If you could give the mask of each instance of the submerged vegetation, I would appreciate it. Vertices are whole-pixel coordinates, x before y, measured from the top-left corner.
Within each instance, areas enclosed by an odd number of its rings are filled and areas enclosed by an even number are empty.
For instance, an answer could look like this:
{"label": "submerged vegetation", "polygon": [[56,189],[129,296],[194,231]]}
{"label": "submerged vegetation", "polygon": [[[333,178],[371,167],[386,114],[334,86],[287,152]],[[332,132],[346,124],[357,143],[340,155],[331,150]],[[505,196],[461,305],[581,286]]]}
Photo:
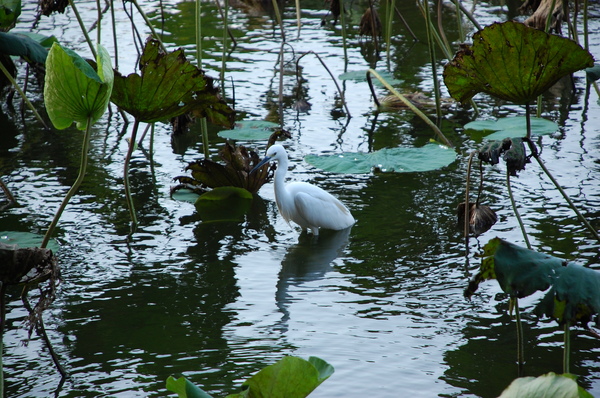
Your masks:
{"label": "submerged vegetation", "polygon": [[[139,228],[130,179],[132,154],[144,145],[145,134],[137,138],[142,123],[151,131],[148,158],[153,162],[154,123],[173,124],[173,136],[185,133],[196,120],[201,126],[203,159],[188,163],[191,176],[173,176],[179,185],[173,187],[170,194],[187,189],[198,195],[193,198],[201,223],[244,220],[260,188],[274,176],[273,166],[249,174],[261,158],[247,143],[257,144],[262,150],[278,141],[291,142],[285,109],[307,114],[311,110],[306,85],[311,83],[305,56],[314,55],[337,90],[330,115],[341,122],[341,136],[350,122],[352,101],[366,101],[368,97],[348,98],[343,87],[346,80],[362,81],[373,102],[374,126],[381,112],[405,112],[412,124],[423,123],[419,136],[397,145],[374,146],[369,136],[367,148],[345,151],[340,148],[324,153],[312,153],[302,157],[306,164],[324,173],[348,175],[391,173],[428,173],[460,162],[466,165],[464,199],[458,204],[458,221],[462,228],[466,255],[465,273],[470,281],[464,295],[471,299],[482,281],[495,278],[508,297],[516,318],[518,376],[524,376],[525,363],[523,329],[518,300],[540,291],[546,291],[533,313],[552,318],[564,327],[563,376],[549,373],[536,379],[517,379],[501,396],[523,396],[520,388],[533,389],[539,396],[557,384],[571,393],[586,395],[570,374],[570,328],[598,321],[600,306],[600,277],[597,271],[545,253],[548,247],[532,247],[510,183],[534,159],[592,237],[600,241],[596,228],[576,206],[543,162],[541,136],[556,133],[558,124],[540,117],[542,96],[561,79],[572,79],[572,73],[588,69],[588,90],[598,75],[587,39],[587,14],[584,14],[584,46],[580,46],[576,25],[569,25],[570,38],[546,32],[551,28],[558,33],[565,11],[544,3],[527,23],[509,21],[481,26],[459,0],[450,3],[417,1],[426,30],[431,93],[414,92],[402,93],[391,69],[394,27],[398,22],[417,40],[393,0],[359,5],[365,9],[358,26],[348,19],[351,2],[334,0],[330,10],[334,26],[339,26],[343,49],[344,73],[336,77],[316,50],[296,54],[282,18],[282,2],[244,3],[240,7],[268,7],[272,23],[279,26],[280,44],[272,85],[266,98],[268,113],[261,121],[256,113],[242,111],[235,95],[236,81],[228,79],[228,63],[237,46],[228,24],[229,3],[219,4],[223,32],[220,79],[211,78],[202,67],[202,3],[196,0],[195,43],[196,61],[188,59],[183,49],[167,50],[163,36],[156,31],[157,18],[149,18],[136,1],[122,5],[134,27],[133,5],[148,26],[132,31],[138,51],[134,71],[126,75],[118,66],[123,52],[115,33],[112,56],[102,43],[100,28],[108,10],[114,15],[120,5],[108,1],[105,11],[98,7],[96,46],[92,44],[88,29],[83,29],[94,60],[87,60],[68,47],[74,43],[60,43],[54,38],[14,32],[22,8],[19,0],[0,2],[0,58],[4,99],[10,105],[16,90],[42,126],[48,118],[57,131],[75,126],[83,131],[79,175],[64,198],[39,245],[28,249],[0,246],[2,256],[12,257],[16,274],[2,277],[1,299],[5,300],[6,286],[24,285],[24,302],[30,287],[48,283],[38,306],[28,309],[40,335],[45,335],[41,312],[50,305],[59,279],[55,253],[46,248],[57,235],[57,225],[66,206],[85,180],[93,124],[110,112],[133,118],[132,126],[126,123],[123,134],[130,132],[122,179],[123,193],[131,221],[128,241],[133,240]],[[261,371],[242,385],[243,392],[229,396],[291,396],[290,387],[303,398],[333,373],[331,365],[313,356],[308,361],[287,357]],[[470,279],[470,237],[493,233],[498,218],[491,205],[482,204],[485,182],[484,165],[495,166],[505,160],[506,188],[526,248],[496,237],[483,246],[483,259],[476,275]],[[497,120],[476,120],[480,112],[472,98],[481,93],[496,101],[524,106],[524,117],[502,117]],[[362,38],[369,67],[363,71],[348,71],[348,28],[355,28]],[[168,378],[167,388],[181,396],[210,397],[185,378]],[[465,156],[461,134],[474,136],[482,131],[495,133],[485,136],[485,142]],[[467,112],[471,121],[448,132],[446,112]],[[451,41],[442,22],[445,6],[452,6],[457,18]],[[471,200],[471,168],[478,160],[480,173],[477,200]],[[26,62],[25,83],[13,59],[20,56]],[[224,143],[209,142],[208,128],[217,129]],[[48,338],[44,338],[62,377],[66,377]],[[19,86],[29,84],[30,72],[37,76],[38,87],[27,90]],[[24,270],[37,268],[41,277],[24,278]],[[296,83],[290,94],[284,76],[293,75]],[[300,4],[296,4],[299,38],[302,28]],[[42,95],[43,103],[29,100],[31,95]],[[536,102],[538,117],[532,117],[531,107]],[[82,22],[73,2],[68,2],[77,18]],[[440,208],[453,206],[441,197]],[[24,265],[24,250],[33,252]],[[47,15],[53,11],[42,7],[39,12]],[[6,323],[3,310],[0,331]],[[282,373],[292,381],[281,382]],[[444,89],[453,98],[443,98]],[[438,74],[443,63],[443,78]],[[0,379],[0,397],[4,389]],[[446,58],[441,63],[438,52]]]}

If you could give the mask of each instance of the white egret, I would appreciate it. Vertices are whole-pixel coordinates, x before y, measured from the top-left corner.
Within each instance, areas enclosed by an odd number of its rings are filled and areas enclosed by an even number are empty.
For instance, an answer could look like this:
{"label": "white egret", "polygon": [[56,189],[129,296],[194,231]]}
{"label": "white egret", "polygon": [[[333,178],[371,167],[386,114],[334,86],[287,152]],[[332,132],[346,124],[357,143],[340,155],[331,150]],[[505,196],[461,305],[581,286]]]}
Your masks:
{"label": "white egret", "polygon": [[319,228],[334,230],[342,230],[351,226],[355,223],[355,219],[345,205],[332,195],[320,188],[305,182],[293,182],[285,185],[285,177],[288,167],[288,154],[282,145],[272,145],[267,151],[266,156],[251,172],[259,168],[269,161],[275,161],[278,165],[274,179],[274,187],[276,203],[279,211],[283,217],[288,223],[292,221],[300,226],[304,231],[310,229],[315,236],[319,234]]}

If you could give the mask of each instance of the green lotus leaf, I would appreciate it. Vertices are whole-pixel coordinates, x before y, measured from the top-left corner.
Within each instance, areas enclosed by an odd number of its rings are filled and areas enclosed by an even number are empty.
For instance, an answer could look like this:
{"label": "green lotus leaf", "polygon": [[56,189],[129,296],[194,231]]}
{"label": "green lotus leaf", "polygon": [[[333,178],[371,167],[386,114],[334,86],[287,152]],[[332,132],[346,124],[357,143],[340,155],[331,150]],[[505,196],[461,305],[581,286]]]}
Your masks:
{"label": "green lotus leaf", "polygon": [[25,35],[18,33],[8,33],[0,32],[0,53],[5,54],[22,57],[26,60],[44,64],[48,54],[48,50],[42,46],[39,42]]}
{"label": "green lotus leaf", "polygon": [[[17,231],[0,231],[0,244],[11,245],[16,245],[20,248],[26,248],[39,247],[40,243],[43,239],[43,235],[41,235],[29,232]],[[59,244],[54,240],[51,240],[48,245],[47,248],[55,252],[59,250],[60,248]]]}
{"label": "green lotus leaf", "polygon": [[247,389],[240,393],[230,395],[226,398],[240,398],[244,397],[267,398],[273,398],[277,397],[286,398],[305,398],[317,387],[333,373],[333,368],[323,360],[312,356],[308,361],[301,358],[291,356],[287,356],[276,363],[263,369],[242,384]]}
{"label": "green lotus leaf", "polygon": [[[367,70],[361,70],[359,71],[352,71],[344,73],[337,77],[341,80],[350,80],[360,82],[367,82]],[[380,71],[382,72],[378,72],[383,79],[391,85],[398,85],[402,83],[402,81],[397,79],[389,72],[385,71]],[[383,86],[383,83],[377,79],[373,79],[373,85]]]}
{"label": "green lotus leaf", "polygon": [[234,129],[218,131],[218,137],[227,139],[247,141],[266,140],[272,135],[274,129],[278,128],[278,124],[272,122],[259,120],[249,120],[245,121],[240,121],[235,123]]}
{"label": "green lotus leaf", "polygon": [[570,325],[580,324],[585,327],[592,319],[594,315],[600,313],[600,272],[572,263],[566,263],[557,273],[553,281],[552,287],[538,304],[534,310],[540,316],[545,315],[556,320],[561,325],[568,322]]}
{"label": "green lotus leaf", "polygon": [[430,143],[422,147],[396,148],[387,148],[369,153],[345,153],[330,155],[308,155],[304,159],[312,165],[323,170],[335,173],[362,174],[369,173],[375,168],[384,172],[420,172],[440,169],[454,162],[457,154],[451,149],[435,143]]}
{"label": "green lotus leaf", "polygon": [[523,377],[515,379],[503,392],[499,398],[537,398],[541,397],[550,398],[578,398],[593,397],[587,392],[577,384],[572,375],[567,374],[563,375],[558,375],[552,372],[538,377]]}
{"label": "green lotus leaf", "polygon": [[573,41],[557,35],[552,35],[517,22],[510,21],[502,23],[493,23],[473,35],[473,46],[465,46],[457,53],[452,61],[446,65],[444,72],[444,81],[452,97],[461,102],[469,101],[477,93],[483,92],[502,99],[520,104],[528,103],[547,90],[560,78],[581,69],[593,66],[593,58],[590,53]]}
{"label": "green lotus leaf", "polygon": [[73,51],[63,47],[58,43],[54,43],[51,48],[46,61],[46,72],[44,92],[44,96],[47,112],[54,126],[58,129],[65,129],[76,121],[78,129],[85,129],[88,118],[92,124],[101,117],[107,109],[113,86],[114,76],[108,53],[103,46],[98,45],[97,58],[97,71],[87,62]]}
{"label": "green lotus leaf", "polygon": [[[8,30],[16,23],[17,19],[21,13],[21,0],[2,0],[0,3],[0,28],[4,31]],[[0,42],[4,41],[0,37]]]}
{"label": "green lotus leaf", "polygon": [[199,117],[206,117],[213,123],[230,128],[234,121],[234,111],[218,96],[218,89],[213,85],[214,80],[187,60],[182,49],[165,54],[160,47],[158,41],[152,39],[147,41],[140,62],[141,75],[133,73],[125,77],[117,73],[115,77],[115,85],[112,96],[111,101],[140,121],[150,123],[168,119],[187,113],[191,113]]}
{"label": "green lotus leaf", "polygon": [[[487,140],[501,140],[505,138],[521,137],[525,137],[527,133],[527,129],[526,122],[527,118],[523,116],[513,117],[501,118],[497,120],[493,120],[475,121],[468,123],[464,126],[465,130],[495,131],[496,132],[485,137]],[[551,134],[557,131],[560,127],[556,123],[545,119],[532,117],[530,120],[531,135],[544,135]]]}
{"label": "green lotus leaf", "polygon": [[173,376],[169,376],[166,382],[166,389],[172,392],[177,393],[179,398],[212,398],[211,396],[202,390],[184,377],[182,376],[177,379],[176,380]]}

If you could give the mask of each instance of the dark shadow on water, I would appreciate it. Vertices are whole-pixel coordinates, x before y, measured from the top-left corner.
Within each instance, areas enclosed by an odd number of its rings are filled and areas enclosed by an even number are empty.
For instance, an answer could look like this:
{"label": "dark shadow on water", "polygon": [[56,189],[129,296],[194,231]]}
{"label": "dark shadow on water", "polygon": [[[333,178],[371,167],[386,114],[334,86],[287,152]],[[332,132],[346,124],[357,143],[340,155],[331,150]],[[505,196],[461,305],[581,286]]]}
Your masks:
{"label": "dark shadow on water", "polygon": [[340,231],[323,230],[318,237],[304,233],[299,236],[298,243],[290,247],[281,264],[281,270],[278,276],[276,295],[276,303],[283,316],[277,328],[284,332],[288,329],[287,323],[290,317],[289,306],[295,299],[289,294],[289,289],[307,282],[315,281],[324,277],[332,268],[332,262],[342,254],[348,243],[351,227]]}

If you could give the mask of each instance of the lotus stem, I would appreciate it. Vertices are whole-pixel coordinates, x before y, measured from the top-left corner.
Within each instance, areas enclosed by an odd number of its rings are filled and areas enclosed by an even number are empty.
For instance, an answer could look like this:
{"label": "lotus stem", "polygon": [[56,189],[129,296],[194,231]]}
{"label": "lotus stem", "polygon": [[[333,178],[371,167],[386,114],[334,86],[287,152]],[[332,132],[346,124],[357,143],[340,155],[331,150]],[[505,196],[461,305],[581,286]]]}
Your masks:
{"label": "lotus stem", "polygon": [[564,325],[564,340],[563,363],[563,373],[568,374],[566,373],[570,373],[570,322],[566,321]]}
{"label": "lotus stem", "polygon": [[196,0],[195,14],[196,36],[196,53],[197,67],[202,70],[202,38],[201,34],[202,32],[201,25],[202,27],[201,20],[201,0]]}
{"label": "lotus stem", "polygon": [[209,159],[210,155],[208,143],[208,130],[207,121],[205,117],[202,117],[200,121],[201,125],[201,129],[203,148],[203,152],[205,159]]}
{"label": "lotus stem", "polygon": [[511,297],[511,301],[513,302],[515,311],[515,315],[517,332],[517,353],[518,373],[518,377],[523,377],[523,367],[525,362],[524,357],[524,351],[523,330],[522,321],[520,315],[520,311],[517,297]]}
{"label": "lotus stem", "polygon": [[272,3],[275,15],[280,28],[283,42],[285,42],[286,41],[284,28],[280,11],[278,5],[277,0],[272,0]]}
{"label": "lotus stem", "polygon": [[[401,20],[403,23],[405,27],[409,32],[414,41],[415,42],[419,41],[418,40],[417,36],[414,33],[410,27],[405,19],[397,8],[396,6],[395,10],[398,16]],[[371,4],[372,7],[372,1],[370,4]]]}
{"label": "lotus stem", "polygon": [[319,55],[313,51],[308,52],[303,54],[296,60],[297,80],[299,85],[300,83],[299,75],[298,71],[299,67],[299,62],[301,58],[308,54],[312,54],[316,56],[319,61],[330,76],[335,85],[343,105],[347,113],[347,118],[351,118],[350,112],[346,102],[344,94],[339,85],[333,74]]}
{"label": "lotus stem", "polygon": [[15,88],[27,105],[33,112],[36,118],[47,130],[49,129],[48,125],[44,121],[33,105],[29,100],[26,95],[23,91],[18,85],[16,81],[12,76],[8,70],[7,70],[2,62],[0,62],[0,69],[6,77],[11,83]]}
{"label": "lotus stem", "polygon": [[345,11],[344,0],[339,0],[340,2],[340,23],[341,27],[342,41],[344,57],[344,72],[347,72],[348,59],[347,48],[347,37],[346,24]]}
{"label": "lotus stem", "polygon": [[[0,178],[0,187],[3,191],[7,198],[11,205],[12,204],[17,204],[17,203],[14,197],[7,186],[4,183]],[[1,370],[1,366],[0,368]],[[1,398],[1,394],[0,396]]]}
{"label": "lotus stem", "polygon": [[116,20],[114,8],[114,0],[111,0],[110,8],[111,10],[112,31],[113,37],[113,41],[115,56],[114,55],[115,65],[115,70],[119,70],[118,63],[118,43],[116,27]]}
{"label": "lotus stem", "polygon": [[523,221],[518,211],[511,186],[510,179],[510,174],[508,169],[506,175],[506,180],[508,192],[512,207],[518,222],[528,249],[533,249],[528,238]]}
{"label": "lotus stem", "polygon": [[373,96],[378,107],[381,106],[375,94],[371,81],[370,74],[373,74],[391,93],[397,97],[418,116],[427,124],[429,125],[446,146],[453,147],[453,145],[444,135],[437,125],[434,123],[421,111],[410,101],[396,90],[386,81],[373,69],[368,69],[367,74],[367,80],[371,89]]}
{"label": "lotus stem", "polygon": [[461,43],[465,40],[465,36],[462,24],[461,10],[459,4],[458,5],[459,0],[454,0],[454,2],[456,6],[456,15],[457,23],[458,39]]}
{"label": "lotus stem", "polygon": [[432,32],[433,28],[432,25],[430,12],[429,7],[428,0],[424,0],[423,5],[425,14],[427,34],[429,52],[432,71],[432,75],[434,86],[434,91],[436,106],[436,114],[438,122],[442,119],[441,103],[439,82],[437,76],[436,60],[435,51],[433,44],[433,36]]}
{"label": "lotus stem", "polygon": [[464,6],[460,0],[453,0],[454,2],[457,6],[462,12],[473,24],[476,28],[478,30],[482,30],[481,26],[474,17],[471,12],[468,11]]}
{"label": "lotus stem", "polygon": [[589,44],[588,17],[588,0],[584,0],[583,11],[583,21],[584,27],[583,25],[584,33],[584,48],[589,51]]}
{"label": "lotus stem", "polygon": [[136,118],[134,122],[132,133],[129,142],[128,151],[124,163],[124,183],[125,193],[126,199],[132,222],[132,226],[134,229],[137,224],[137,218],[134,204],[131,192],[129,176],[129,166],[133,151],[136,144],[136,137],[139,126],[140,121]]}
{"label": "lotus stem", "polygon": [[473,157],[479,152],[474,150],[470,155],[468,161],[465,192],[464,222],[463,235],[465,239],[465,251],[468,256],[469,250],[469,231],[470,209],[469,203],[470,201],[469,197],[471,180],[470,182],[472,162]]}
{"label": "lotus stem", "polygon": [[386,35],[385,39],[386,43],[386,55],[387,59],[388,71],[390,69],[391,55],[391,38],[392,32],[393,12],[395,8],[395,0],[388,0],[389,4],[388,13],[387,12]]}
{"label": "lotus stem", "polygon": [[536,160],[544,172],[549,178],[578,217],[589,230],[596,239],[600,242],[600,236],[598,233],[581,212],[580,212],[572,201],[547,168],[541,159],[531,140],[527,140],[528,143],[533,156]]}
{"label": "lotus stem", "polygon": [[300,34],[301,26],[301,13],[300,0],[295,0],[296,14],[298,31],[298,35]]}
{"label": "lotus stem", "polygon": [[46,248],[57,224],[63,212],[71,198],[77,191],[84,179],[86,172],[88,160],[88,155],[91,138],[91,131],[92,121],[91,116],[88,116],[82,146],[80,163],[79,174],[72,186],[67,193],[57,211],[48,229],[43,238],[42,244],[39,246],[42,248]]}
{"label": "lotus stem", "polygon": [[[229,4],[228,0],[224,0],[224,7],[225,9],[223,17],[223,35],[222,44],[223,48],[222,57],[220,76],[221,84],[221,88],[223,96],[225,96],[225,74],[227,54],[227,46],[228,16]],[[219,3],[218,0],[215,2]]]}
{"label": "lotus stem", "polygon": [[139,5],[137,1],[138,0],[130,0],[135,6],[138,11],[144,20],[146,24],[151,31],[152,32],[152,36],[158,41],[161,48],[164,52],[166,52],[166,48],[163,43],[160,37],[155,30],[151,22],[146,15],[143,10]]}
{"label": "lotus stem", "polygon": [[73,10],[73,11],[88,45],[89,46],[94,59],[97,57],[96,52],[82,19],[75,5],[73,0],[69,0],[69,4]]}

